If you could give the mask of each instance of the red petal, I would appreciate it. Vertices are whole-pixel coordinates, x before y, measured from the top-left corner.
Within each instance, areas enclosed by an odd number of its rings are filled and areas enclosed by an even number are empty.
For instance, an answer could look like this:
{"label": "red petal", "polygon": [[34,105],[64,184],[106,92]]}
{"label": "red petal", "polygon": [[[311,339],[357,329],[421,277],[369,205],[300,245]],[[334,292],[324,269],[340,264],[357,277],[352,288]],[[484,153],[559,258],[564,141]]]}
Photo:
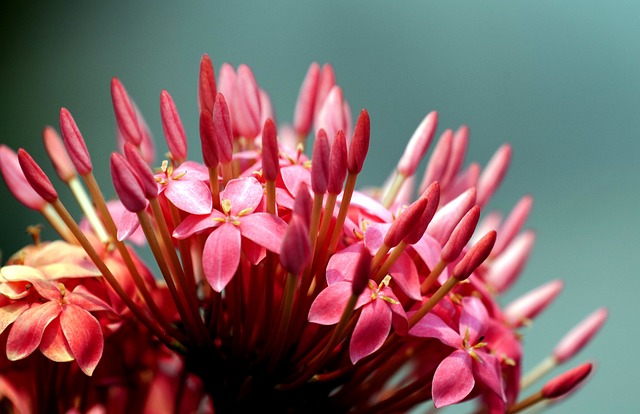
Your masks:
{"label": "red petal", "polygon": [[377,351],[382,345],[390,332],[392,316],[392,312],[383,300],[374,300],[363,308],[355,328],[351,339],[349,352],[351,360],[354,364],[361,359]]}
{"label": "red petal", "polygon": [[6,349],[8,359],[12,361],[23,359],[31,354],[40,344],[44,331],[48,324],[60,314],[61,310],[60,304],[56,301],[50,301],[41,305],[37,304],[33,304],[30,309],[23,312],[15,321],[8,335]]}
{"label": "red petal", "polygon": [[440,317],[430,313],[424,316],[408,333],[412,336],[427,338],[435,338],[439,340],[443,343],[454,348],[460,348],[462,345],[462,340],[460,334],[447,325]]}
{"label": "red petal", "polygon": [[457,403],[464,399],[471,391],[475,384],[472,371],[472,360],[470,355],[466,351],[458,350],[443,360],[436,370],[433,381],[432,392],[435,407],[439,408]]}
{"label": "red petal", "polygon": [[241,248],[241,240],[240,231],[233,224],[225,223],[212,233],[207,239],[204,249],[202,261],[205,275],[213,289],[217,292],[221,292],[233,277],[239,264]]}
{"label": "red petal", "polygon": [[475,297],[465,297],[462,302],[462,310],[460,318],[459,329],[460,334],[464,335],[467,329],[469,330],[469,341],[471,345],[475,345],[480,337],[484,335],[489,321],[489,316],[486,309],[481,300]]}
{"label": "red petal", "polygon": [[2,334],[6,328],[8,326],[16,320],[29,306],[25,301],[18,301],[7,305],[0,308],[0,334]]}
{"label": "red petal", "polygon": [[103,336],[101,326],[97,319],[88,312],[77,306],[71,304],[64,306],[60,319],[62,330],[72,352],[80,368],[86,375],[91,376],[102,355],[104,344]]}
{"label": "red petal", "polygon": [[43,355],[54,362],[67,362],[75,359],[62,330],[60,323],[60,318],[55,318],[48,326],[45,330],[39,348]]}
{"label": "red petal", "polygon": [[312,304],[309,313],[308,320],[313,323],[324,325],[332,325],[338,323],[349,299],[352,292],[351,282],[341,281],[329,286],[320,292]]}

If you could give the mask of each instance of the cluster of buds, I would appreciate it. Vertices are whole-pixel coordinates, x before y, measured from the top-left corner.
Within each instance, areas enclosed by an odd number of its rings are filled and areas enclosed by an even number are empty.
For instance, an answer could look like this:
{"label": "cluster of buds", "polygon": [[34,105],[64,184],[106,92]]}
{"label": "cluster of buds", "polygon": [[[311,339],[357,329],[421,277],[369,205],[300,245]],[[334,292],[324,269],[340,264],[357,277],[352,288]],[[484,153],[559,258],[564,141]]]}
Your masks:
{"label": "cluster of buds", "polygon": [[[7,353],[0,358],[0,406],[18,412],[305,412],[331,409],[341,412],[402,412],[431,399],[436,409],[475,398],[482,412],[514,413],[533,405],[551,404],[572,391],[592,371],[590,362],[559,376],[526,398],[519,398],[525,389],[582,349],[605,322],[607,310],[599,309],[568,333],[546,361],[523,376],[521,330],[553,301],[563,287],[560,281],[549,282],[502,308],[497,301],[520,275],[533,246],[534,232],[523,228],[533,202],[525,195],[503,221],[497,213],[480,216],[505,174],[511,158],[511,146],[503,145],[483,169],[476,163],[463,167],[469,132],[466,126],[442,132],[433,150],[414,201],[416,172],[439,127],[437,112],[429,113],[416,129],[386,186],[365,192],[354,190],[369,148],[371,119],[363,109],[355,122],[330,65],[311,64],[300,90],[292,127],[276,127],[271,102],[247,66],[221,65],[217,82],[210,58],[201,59],[198,87],[200,140],[203,163],[188,160],[188,142],[172,96],[163,90],[160,97],[162,125],[169,152],[157,169],[151,132],[119,79],[112,79],[111,90],[120,151],[111,154],[111,176],[118,200],[106,201],[93,174],[92,161],[79,128],[68,109],[60,110],[60,133],[48,126],[43,133],[45,147],[60,180],[69,186],[86,216],[79,223],[70,215],[49,178],[27,151],[0,147],[0,170],[11,193],[26,206],[40,212],[62,239],[43,243],[36,228],[31,229],[35,243],[15,253],[0,270],[0,340]],[[132,245],[147,245],[156,261],[153,272],[135,253]],[[315,137],[310,157],[304,150],[308,134]]]}

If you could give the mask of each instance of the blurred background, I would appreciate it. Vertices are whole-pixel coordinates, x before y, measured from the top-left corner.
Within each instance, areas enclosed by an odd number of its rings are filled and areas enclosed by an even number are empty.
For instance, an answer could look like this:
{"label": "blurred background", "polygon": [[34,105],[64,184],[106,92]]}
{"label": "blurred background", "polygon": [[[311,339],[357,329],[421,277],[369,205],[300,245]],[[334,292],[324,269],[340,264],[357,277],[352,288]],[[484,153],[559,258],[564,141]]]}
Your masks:
{"label": "blurred background", "polygon": [[[486,1],[422,2],[341,1],[307,2],[292,1],[199,2],[196,8],[182,8],[169,1],[136,3],[122,0],[109,2],[51,1],[27,8],[4,0],[0,6],[0,142],[13,148],[24,147],[52,174],[41,143],[41,129],[48,124],[56,126],[60,106],[71,110],[91,151],[95,170],[108,196],[114,194],[108,176],[109,153],[115,149],[115,130],[108,83],[113,75],[119,77],[139,106],[156,137],[160,155],[165,151],[157,101],[162,88],[171,92],[183,119],[194,157],[199,158],[196,86],[200,55],[209,53],[217,69],[222,62],[250,64],[260,85],[270,93],[279,122],[290,122],[300,83],[311,61],[332,63],[354,113],[366,106],[372,119],[372,143],[360,185],[380,184],[394,167],[410,135],[426,113],[434,109],[440,112],[440,130],[469,124],[472,135],[467,160],[485,164],[501,143],[511,142],[514,154],[510,172],[489,207],[508,212],[523,194],[531,193],[536,201],[528,225],[537,231],[537,245],[523,277],[504,299],[504,303],[549,280],[563,278],[566,288],[557,301],[524,332],[525,371],[547,355],[564,333],[594,309],[606,305],[611,317],[600,335],[568,367],[589,359],[597,362],[597,374],[571,399],[553,407],[553,413],[637,412],[637,381],[640,364],[636,351],[640,330],[638,321],[640,282],[636,264],[640,238],[639,202],[640,144],[637,125],[640,118],[640,2],[620,0],[605,2],[571,0],[526,2]],[[25,232],[26,225],[43,222],[39,215],[20,206],[0,184],[0,245],[4,259],[31,240]],[[70,200],[68,192],[61,190],[61,198]]]}

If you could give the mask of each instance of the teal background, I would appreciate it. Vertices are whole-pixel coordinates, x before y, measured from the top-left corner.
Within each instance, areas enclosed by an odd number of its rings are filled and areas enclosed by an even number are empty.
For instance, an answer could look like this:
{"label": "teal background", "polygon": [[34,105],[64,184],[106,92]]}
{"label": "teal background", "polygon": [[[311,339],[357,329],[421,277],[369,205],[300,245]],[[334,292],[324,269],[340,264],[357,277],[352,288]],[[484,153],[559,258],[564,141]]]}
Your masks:
{"label": "teal background", "polygon": [[[185,9],[172,2],[105,2],[55,1],[27,7],[4,1],[0,7],[0,141],[14,148],[25,147],[51,172],[40,143],[42,126],[56,123],[61,105],[72,111],[93,156],[94,167],[107,194],[114,193],[108,178],[108,154],[115,149],[114,123],[109,92],[110,77],[118,75],[140,107],[156,137],[161,154],[166,148],[161,140],[158,97],[163,87],[171,93],[181,113],[194,156],[198,157],[196,86],[200,54],[209,53],[217,69],[223,61],[250,64],[261,86],[270,93],[280,123],[290,121],[300,82],[311,61],[331,62],[354,112],[366,106],[372,118],[372,143],[361,185],[381,183],[395,165],[407,140],[424,115],[435,108],[440,114],[440,130],[466,123],[472,131],[468,160],[485,164],[499,144],[510,142],[515,150],[511,170],[490,206],[507,212],[524,193],[533,193],[536,202],[528,225],[537,230],[537,246],[522,279],[505,298],[505,302],[555,277],[565,279],[565,292],[524,334],[525,370],[544,357],[562,335],[587,314],[601,305],[610,308],[610,320],[598,338],[569,367],[589,359],[597,362],[597,374],[570,400],[552,408],[553,413],[637,412],[639,361],[636,345],[640,339],[638,316],[640,224],[638,217],[640,162],[638,127],[640,116],[640,1],[466,1],[432,2],[422,0],[398,2],[367,1],[197,2]],[[5,257],[29,241],[23,228],[41,219],[15,202],[4,186],[0,184],[0,245]],[[69,193],[61,189],[61,198],[69,200]]]}

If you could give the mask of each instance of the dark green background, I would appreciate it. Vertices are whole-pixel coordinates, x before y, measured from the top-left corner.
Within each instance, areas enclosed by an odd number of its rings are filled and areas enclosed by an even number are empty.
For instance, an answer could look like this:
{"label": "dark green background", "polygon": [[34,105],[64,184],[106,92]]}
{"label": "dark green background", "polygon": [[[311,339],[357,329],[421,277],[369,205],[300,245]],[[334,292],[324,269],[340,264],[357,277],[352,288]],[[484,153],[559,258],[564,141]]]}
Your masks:
{"label": "dark green background", "polygon": [[[491,205],[506,211],[525,193],[533,193],[536,206],[528,224],[537,230],[537,246],[523,278],[506,299],[512,298],[550,279],[563,278],[567,284],[558,301],[525,332],[525,370],[544,356],[567,329],[598,306],[606,305],[612,314],[603,332],[571,365],[584,360],[597,360],[597,374],[575,398],[552,409],[557,413],[590,412],[634,412],[637,408],[639,323],[637,252],[640,245],[638,210],[640,174],[638,128],[640,117],[640,3],[636,1],[431,1],[396,2],[367,1],[283,2],[192,2],[195,7],[181,8],[174,2],[104,2],[56,1],[28,7],[4,1],[0,7],[0,141],[14,148],[24,146],[51,171],[39,141],[43,125],[56,124],[60,106],[69,107],[87,141],[99,179],[108,193],[113,194],[108,178],[108,155],[115,147],[113,115],[109,95],[110,77],[119,76],[140,107],[163,150],[158,99],[161,89],[168,89],[176,101],[192,145],[191,154],[197,154],[196,82],[199,57],[206,51],[218,68],[223,61],[250,64],[261,86],[270,93],[280,122],[290,122],[300,81],[311,61],[331,62],[353,110],[368,107],[372,121],[372,144],[362,184],[380,183],[394,166],[405,142],[428,110],[440,111],[441,129],[467,123],[471,129],[471,144],[467,161],[475,160],[484,165],[496,148],[505,141],[513,143],[514,155],[511,171]],[[0,186],[0,247],[6,256],[29,241],[23,228],[41,219],[14,202],[4,186]]]}

